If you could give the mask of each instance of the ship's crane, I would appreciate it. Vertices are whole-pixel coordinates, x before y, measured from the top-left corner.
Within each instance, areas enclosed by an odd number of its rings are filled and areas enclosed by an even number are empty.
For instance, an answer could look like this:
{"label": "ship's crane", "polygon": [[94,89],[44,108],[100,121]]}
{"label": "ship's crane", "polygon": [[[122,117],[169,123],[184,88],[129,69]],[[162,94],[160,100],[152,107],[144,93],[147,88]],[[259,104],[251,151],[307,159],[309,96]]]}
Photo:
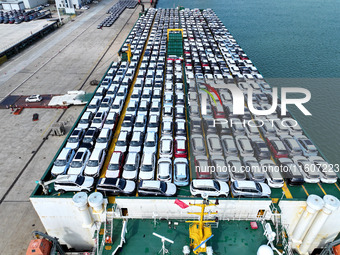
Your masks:
{"label": "ship's crane", "polygon": [[43,193],[46,195],[50,194],[49,193],[49,185],[55,182],[57,180],[55,179],[48,181],[45,182],[41,180],[35,182],[40,185],[41,185],[43,189]]}
{"label": "ship's crane", "polygon": [[218,205],[218,201],[217,200],[215,204],[209,202],[208,197],[205,193],[203,197],[203,194],[202,196],[204,200],[202,204],[190,204],[190,206],[196,206],[201,207],[201,212],[188,212],[188,214],[198,215],[200,220],[186,221],[188,223],[192,223],[189,227],[189,234],[191,241],[190,246],[193,250],[194,253],[197,254],[204,252],[205,252],[206,254],[207,250],[206,242],[213,237],[213,236],[210,223],[214,223],[217,221],[213,220],[204,220],[204,216],[207,215],[217,214],[217,212],[205,212],[205,208],[209,206],[214,206]]}

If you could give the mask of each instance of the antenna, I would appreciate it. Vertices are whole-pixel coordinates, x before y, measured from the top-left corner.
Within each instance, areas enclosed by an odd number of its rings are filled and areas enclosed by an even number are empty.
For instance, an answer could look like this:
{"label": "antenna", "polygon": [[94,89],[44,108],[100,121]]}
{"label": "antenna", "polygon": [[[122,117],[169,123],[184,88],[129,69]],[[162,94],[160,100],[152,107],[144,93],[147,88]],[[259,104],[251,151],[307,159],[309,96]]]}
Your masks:
{"label": "antenna", "polygon": [[166,241],[172,244],[175,242],[169,239],[154,232],[153,231],[153,235],[161,239],[162,243],[162,247],[160,251],[157,253],[162,253],[164,255],[169,253],[167,249],[165,247],[165,241]]}

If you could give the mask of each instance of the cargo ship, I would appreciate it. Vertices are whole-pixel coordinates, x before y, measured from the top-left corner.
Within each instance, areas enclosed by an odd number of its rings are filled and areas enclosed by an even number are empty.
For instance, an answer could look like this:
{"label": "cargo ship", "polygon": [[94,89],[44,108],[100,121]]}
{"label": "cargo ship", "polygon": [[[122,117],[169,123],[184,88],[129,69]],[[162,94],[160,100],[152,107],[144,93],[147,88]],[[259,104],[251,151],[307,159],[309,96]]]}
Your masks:
{"label": "cargo ship", "polygon": [[[51,241],[54,251],[75,254],[312,254],[337,254],[340,209],[337,167],[330,165],[291,113],[282,111],[281,101],[277,99],[274,92],[213,10],[187,9],[183,8],[167,9],[150,8],[142,13],[120,49],[120,59],[111,63],[89,102],[85,107],[32,194],[30,199],[49,236],[39,235]],[[260,115],[261,111],[269,110],[277,100],[277,108],[268,115]],[[235,90],[243,94],[241,102]],[[35,240],[27,252],[32,252]]]}

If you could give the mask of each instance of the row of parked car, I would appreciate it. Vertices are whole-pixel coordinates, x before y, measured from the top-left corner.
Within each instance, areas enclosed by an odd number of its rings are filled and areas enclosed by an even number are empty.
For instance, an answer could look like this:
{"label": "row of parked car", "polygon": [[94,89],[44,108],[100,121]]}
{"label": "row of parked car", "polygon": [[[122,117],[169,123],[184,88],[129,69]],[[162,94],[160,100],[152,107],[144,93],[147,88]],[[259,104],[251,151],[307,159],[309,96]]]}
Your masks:
{"label": "row of parked car", "polygon": [[42,7],[40,10],[40,8],[36,10],[31,10],[27,11],[23,10],[11,10],[7,12],[0,10],[0,25],[1,23],[6,24],[19,24],[22,22],[28,22],[44,15],[46,12],[42,11],[41,13]]}
{"label": "row of parked car", "polygon": [[[252,115],[246,106],[244,115],[233,114],[232,96],[227,89],[216,88],[214,91],[208,87],[212,95],[207,101],[205,112],[201,112],[202,96],[206,92],[201,90],[203,81],[213,86],[221,80],[218,75],[222,72],[223,82],[230,82],[224,74],[222,66],[229,66],[227,72],[233,75],[238,74],[244,75],[243,79],[236,79],[238,88],[246,93],[250,86],[254,91],[252,100],[255,108],[259,110],[267,110],[271,108],[272,98],[272,90],[246,56],[236,42],[211,10],[201,12],[197,10],[185,10],[183,19],[186,26],[188,42],[184,38],[186,69],[187,73],[193,72],[196,78],[188,86],[189,111],[191,132],[191,150],[195,159],[195,165],[202,169],[212,166],[217,170],[227,166],[228,171],[214,172],[209,171],[196,173],[198,178],[215,178],[221,180],[243,180],[247,179],[262,182],[266,180],[271,187],[279,188],[283,186],[283,177],[292,185],[297,185],[307,182],[313,183],[321,181],[328,183],[336,182],[337,176],[326,161],[319,155],[318,151],[311,141],[306,137],[297,122],[290,115],[281,117],[279,104],[276,112],[265,117]],[[235,61],[245,67],[236,71],[232,67]],[[235,53],[226,53],[226,49],[230,50],[231,46],[237,49]],[[198,64],[192,69],[194,62],[201,63],[201,68]],[[268,167],[276,170],[267,173]],[[270,159],[272,155],[276,160],[276,164]],[[262,125],[258,128],[256,123],[261,121]],[[213,79],[208,75],[212,69]],[[201,75],[202,69],[205,75]],[[282,171],[283,166],[286,171]],[[217,92],[218,96],[213,93]]]}
{"label": "row of parked car", "polygon": [[[187,146],[189,142],[196,169],[208,169],[208,171],[196,171],[197,178],[190,183],[191,195],[226,196],[231,192],[234,196],[257,197],[270,197],[270,187],[276,188],[282,187],[284,177],[294,185],[312,181],[305,172],[311,165],[316,166],[321,181],[333,183],[334,179],[324,175],[329,166],[311,145],[311,141],[304,135],[300,127],[291,125],[285,127],[282,122],[288,123],[296,121],[289,116],[274,115],[260,119],[265,123],[259,128],[241,124],[245,121],[253,121],[254,117],[246,107],[244,116],[235,115],[232,110],[232,96],[227,89],[216,89],[221,99],[222,104],[213,92],[213,98],[208,97],[206,113],[201,111],[202,93],[202,81],[210,84],[221,83],[229,83],[235,79],[239,88],[246,91],[249,85],[257,92],[253,98],[258,106],[264,108],[271,103],[271,90],[252,65],[226,29],[222,27],[211,11],[185,10],[161,10],[149,9],[148,13],[140,18],[126,40],[123,51],[130,42],[133,55],[130,64],[123,62],[113,64],[105,76],[77,127],[80,133],[85,132],[79,142],[79,148],[94,152],[98,143],[98,138],[103,130],[110,129],[114,132],[117,125],[117,121],[126,104],[125,114],[113,153],[108,155],[110,159],[105,178],[100,178],[97,184],[93,176],[72,174],[57,177],[56,190],[67,191],[91,190],[95,187],[106,195],[132,195],[137,191],[139,195],[171,196],[176,194],[177,186],[189,185],[189,168],[187,158]],[[190,79],[188,84],[189,94],[185,95],[182,64],[180,60],[166,59],[167,29],[184,27],[184,47],[190,47],[184,50],[185,71],[197,78]],[[86,131],[96,129],[98,135],[91,146],[82,146]],[[229,69],[233,60],[248,66],[252,76],[246,76],[246,69],[237,71]],[[186,107],[186,96],[189,104],[190,141],[186,141],[187,132],[185,119]],[[237,51],[222,54],[222,48],[232,46],[225,44],[226,39]],[[128,103],[125,103],[134,75],[136,80]],[[195,64],[197,56],[201,64],[201,70]],[[103,151],[110,146],[112,135]],[[301,148],[301,154],[296,153],[297,145]],[[285,167],[286,171],[278,172],[279,167]],[[214,167],[223,171],[210,171]],[[279,120],[272,121],[273,116]],[[191,54],[185,54],[187,49]],[[72,148],[67,147],[72,154]],[[231,181],[230,187],[226,182]],[[271,160],[272,155],[275,161]],[[205,75],[195,75],[201,73]]]}
{"label": "row of parked car", "polygon": [[[97,178],[100,174],[109,149],[121,114],[126,101],[128,92],[137,67],[140,56],[136,54],[130,64],[127,62],[113,62],[100,84],[78,123],[77,127],[71,133],[65,146],[57,158],[51,171],[52,176],[56,177],[55,186],[56,191],[74,191],[85,190],[90,191],[95,187]],[[154,19],[154,12],[149,12],[148,14],[140,18],[140,22],[137,23],[133,30],[142,29],[144,34],[148,34],[151,26],[142,26],[147,22]],[[115,152],[111,161],[116,158]],[[141,44],[147,42],[140,40]]]}
{"label": "row of parked car", "polygon": [[127,8],[131,9],[135,8],[138,2],[135,0],[120,0],[112,6],[107,12],[109,14],[111,14],[103,20],[97,27],[99,29],[100,29],[104,26],[105,27],[111,27],[114,23],[119,17],[122,12]]}
{"label": "row of parked car", "polygon": [[[158,48],[160,38],[166,39],[166,32],[163,38],[163,29],[159,28],[159,24],[163,25],[166,16],[172,15],[163,11],[156,14],[154,22],[139,70],[125,115],[115,148],[116,152],[112,155],[111,160],[116,162],[120,158],[126,157],[124,167],[122,167],[122,178],[129,180],[150,180],[155,179],[170,182],[174,181],[175,185],[184,186],[189,184],[189,170],[187,158],[185,112],[184,105],[185,101],[182,76],[180,81],[182,86],[175,86],[173,76],[166,76],[166,85],[163,87],[164,79],[165,58]],[[118,177],[120,172],[112,173],[110,165],[105,176]],[[175,63],[171,60],[167,65],[172,73]],[[177,94],[176,99],[178,104],[174,104],[175,100],[175,88]],[[181,69],[181,60],[176,65]],[[179,115],[174,115],[175,111]],[[124,162],[122,158],[120,162]],[[113,164],[117,167],[117,163]]]}

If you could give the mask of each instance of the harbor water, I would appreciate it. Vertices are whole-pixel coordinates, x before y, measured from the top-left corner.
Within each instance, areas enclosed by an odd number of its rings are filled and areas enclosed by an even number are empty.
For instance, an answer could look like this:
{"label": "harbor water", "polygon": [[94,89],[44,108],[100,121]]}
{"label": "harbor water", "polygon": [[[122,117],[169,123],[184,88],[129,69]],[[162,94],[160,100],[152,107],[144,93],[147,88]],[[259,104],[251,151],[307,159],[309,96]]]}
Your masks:
{"label": "harbor water", "polygon": [[183,6],[189,8],[209,8],[213,9],[270,85],[274,87],[285,87],[289,86],[306,88],[311,92],[312,98],[305,106],[311,112],[312,116],[305,116],[295,107],[289,108],[305,131],[329,161],[334,164],[340,164],[340,85],[340,52],[339,48],[340,34],[340,6],[337,0],[303,0],[299,1],[291,0],[282,1],[264,0],[195,0],[158,0],[157,8],[173,8],[177,6]]}

